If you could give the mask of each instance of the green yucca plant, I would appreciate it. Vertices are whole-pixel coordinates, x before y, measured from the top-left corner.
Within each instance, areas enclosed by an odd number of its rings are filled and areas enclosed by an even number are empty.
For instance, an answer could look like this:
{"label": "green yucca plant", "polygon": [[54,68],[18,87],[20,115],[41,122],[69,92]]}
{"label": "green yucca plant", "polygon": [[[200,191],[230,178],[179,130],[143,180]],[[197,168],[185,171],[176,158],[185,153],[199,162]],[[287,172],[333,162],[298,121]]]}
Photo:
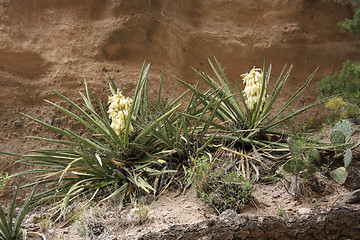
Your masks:
{"label": "green yucca plant", "polygon": [[[40,173],[35,182],[21,187],[28,187],[35,184],[56,183],[53,187],[34,196],[35,201],[43,201],[57,199],[62,199],[62,209],[66,208],[68,204],[82,193],[91,193],[96,194],[102,189],[112,189],[101,199],[104,200],[119,195],[122,202],[126,196],[141,190],[156,193],[156,187],[152,183],[157,175],[175,171],[165,170],[164,166],[166,158],[173,154],[184,152],[184,148],[178,148],[176,142],[182,133],[176,128],[181,125],[179,116],[174,113],[180,106],[179,101],[185,96],[186,92],[178,98],[165,104],[161,99],[161,83],[160,85],[158,102],[153,104],[149,102],[147,91],[147,78],[150,66],[144,64],[139,79],[122,134],[117,134],[112,127],[107,112],[107,108],[88,88],[85,81],[85,94],[81,94],[85,105],[82,107],[60,93],[54,92],[60,97],[71,105],[74,111],[66,109],[53,102],[46,101],[81,124],[88,132],[88,136],[81,136],[69,130],[56,127],[29,116],[24,115],[54,132],[64,136],[64,140],[38,137],[33,138],[60,144],[63,148],[36,150],[31,154],[24,155],[10,154],[21,158],[20,162],[37,166],[38,168],[14,174],[10,177],[27,174]],[[113,94],[118,90],[111,78],[111,90]],[[130,130],[133,125],[135,130]]]}
{"label": "green yucca plant", "polygon": [[19,188],[17,188],[10,207],[9,210],[8,214],[5,214],[4,210],[1,205],[0,208],[0,239],[3,240],[16,240],[21,238],[22,234],[21,225],[25,217],[28,213],[28,212],[35,206],[31,204],[33,196],[34,196],[35,188],[33,189],[28,198],[24,203],[19,211],[16,216],[16,218],[14,218],[15,204]]}
{"label": "green yucca plant", "polygon": [[[213,123],[211,122],[194,121],[191,114],[199,103],[195,102],[196,98],[192,93],[186,106],[181,110],[174,111],[171,118],[164,118],[161,124],[157,128],[153,129],[150,133],[154,138],[163,143],[167,152],[172,152],[174,160],[181,163],[182,161],[187,160],[191,156],[196,156],[208,147],[211,142],[216,135],[217,134],[210,135],[206,134]],[[142,106],[147,106],[141,111],[144,112],[151,111],[151,113],[147,114],[148,118],[143,118],[135,123],[138,127],[145,128],[146,122],[153,122],[158,116],[166,113],[181,101],[190,91],[189,89],[181,94],[177,99],[173,100],[170,99],[166,102],[162,100],[162,90],[163,76],[160,82],[160,86],[157,100],[155,103],[151,103],[146,95],[142,99]],[[199,113],[203,115],[207,113],[208,109],[206,108]],[[154,115],[153,113],[157,113],[159,115]]]}
{"label": "green yucca plant", "polygon": [[[285,73],[286,65],[283,69],[275,84],[274,88],[270,96],[268,96],[268,84],[270,79],[271,69],[271,65],[267,70],[265,61],[263,68],[258,100],[252,108],[249,105],[249,99],[246,99],[238,81],[237,86],[240,97],[238,99],[223,69],[215,57],[216,66],[209,60],[210,65],[218,81],[216,81],[204,72],[201,73],[194,69],[195,73],[211,88],[207,92],[203,93],[193,86],[177,78],[177,80],[191,90],[196,97],[195,104],[197,107],[191,114],[191,118],[205,123],[209,121],[212,122],[211,127],[227,134],[220,134],[215,138],[220,138],[234,140],[245,143],[252,143],[262,145],[266,145],[270,143],[256,138],[260,135],[269,132],[273,132],[279,125],[305,111],[325,101],[324,99],[304,107],[282,118],[282,114],[306,87],[314,76],[315,72],[311,74],[302,87],[298,89],[280,109],[275,114],[272,108],[278,97],[291,72],[292,67],[291,65]],[[209,114],[202,114],[206,109]]]}

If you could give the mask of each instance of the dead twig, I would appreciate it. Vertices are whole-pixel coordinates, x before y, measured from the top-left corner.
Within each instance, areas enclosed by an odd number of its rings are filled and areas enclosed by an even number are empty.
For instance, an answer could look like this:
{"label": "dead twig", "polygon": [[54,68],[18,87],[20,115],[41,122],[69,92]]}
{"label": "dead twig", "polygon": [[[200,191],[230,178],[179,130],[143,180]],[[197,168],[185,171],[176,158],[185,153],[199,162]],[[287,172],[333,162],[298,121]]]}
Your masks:
{"label": "dead twig", "polygon": [[237,155],[242,156],[246,158],[246,157],[250,159],[254,160],[260,163],[268,169],[270,169],[265,163],[258,159],[254,157],[250,156],[246,154],[241,153],[228,148],[222,146],[221,149],[222,149],[229,152],[233,153]]}

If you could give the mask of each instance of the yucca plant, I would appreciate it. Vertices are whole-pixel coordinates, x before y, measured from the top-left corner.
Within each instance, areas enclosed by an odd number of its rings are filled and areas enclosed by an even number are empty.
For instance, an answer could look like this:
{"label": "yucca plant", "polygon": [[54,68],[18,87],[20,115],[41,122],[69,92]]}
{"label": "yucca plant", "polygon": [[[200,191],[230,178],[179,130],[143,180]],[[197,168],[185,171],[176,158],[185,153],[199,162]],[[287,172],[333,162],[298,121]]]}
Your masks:
{"label": "yucca plant", "polygon": [[[189,98],[186,105],[181,111],[179,110],[172,113],[171,118],[165,118],[162,122],[161,127],[155,128],[149,133],[166,145],[167,152],[173,152],[173,159],[180,163],[192,157],[196,156],[209,146],[216,134],[210,135],[206,134],[211,126],[212,122],[193,121],[192,113],[199,103],[196,100],[194,92]],[[153,103],[145,99],[149,98],[146,96],[143,98],[144,102],[140,105],[145,106],[149,105],[151,107],[146,107],[147,111],[155,112],[161,115],[172,109],[174,105],[178,104],[191,90],[189,89],[181,94],[176,100],[169,99],[167,102],[163,101],[161,91],[162,93],[163,77],[161,77],[160,86],[157,101]],[[157,116],[153,114],[147,114],[152,118],[148,119],[144,119],[140,122],[134,123],[142,128],[146,125],[146,121],[154,121]],[[199,112],[200,115],[205,115],[208,111],[208,107]],[[146,112],[145,108],[142,112]]]}
{"label": "yucca plant", "polygon": [[[249,74],[245,74],[243,79],[246,85],[243,91],[237,79],[237,87],[240,97],[237,97],[235,92],[218,60],[214,58],[216,66],[209,60],[210,65],[218,81],[214,80],[204,72],[200,72],[193,68],[195,72],[211,89],[204,93],[193,86],[180,79],[177,80],[191,90],[196,97],[196,104],[197,108],[191,113],[191,118],[205,123],[209,121],[212,122],[211,127],[227,134],[220,134],[215,138],[229,139],[244,143],[251,143],[266,146],[272,142],[266,142],[257,137],[267,133],[278,134],[276,128],[286,121],[293,118],[303,112],[325,101],[324,99],[304,107],[286,116],[282,115],[284,112],[306,87],[314,76],[315,72],[311,74],[302,87],[298,89],[278,111],[274,112],[272,108],[278,97],[291,72],[292,66],[290,66],[286,72],[286,65],[283,69],[276,82],[273,90],[269,96],[268,88],[271,72],[271,65],[267,70],[265,61],[263,70],[253,68]],[[203,114],[205,109],[208,110],[208,114]]]}
{"label": "yucca plant", "polygon": [[35,189],[36,188],[33,189],[28,198],[24,203],[14,219],[14,213],[16,205],[16,200],[19,188],[17,188],[12,201],[11,205],[9,209],[8,214],[5,214],[4,210],[1,205],[0,208],[0,239],[3,240],[16,240],[21,238],[22,234],[21,225],[25,217],[28,213],[34,206],[33,204],[32,206],[32,199],[34,195]]}
{"label": "yucca plant", "polygon": [[60,93],[55,92],[58,96],[67,102],[75,110],[71,111],[55,103],[48,101],[47,102],[78,122],[89,131],[85,137],[68,130],[56,127],[29,116],[25,116],[56,133],[61,134],[65,140],[37,137],[33,138],[62,145],[62,148],[34,150],[32,154],[22,155],[10,154],[21,158],[20,162],[37,166],[37,168],[15,174],[11,177],[27,174],[40,173],[35,182],[21,187],[28,187],[35,184],[56,183],[53,187],[34,196],[35,200],[42,201],[57,199],[62,199],[62,209],[66,208],[68,204],[82,193],[92,193],[94,197],[101,189],[109,189],[107,195],[102,195],[103,201],[119,194],[122,203],[125,197],[142,190],[146,192],[155,194],[157,188],[152,184],[157,175],[172,172],[174,170],[165,170],[166,158],[184,150],[176,147],[176,142],[182,133],[178,129],[180,117],[174,113],[180,106],[179,102],[185,96],[186,92],[176,99],[165,104],[161,99],[161,83],[159,93],[158,103],[150,104],[147,93],[147,78],[150,66],[144,64],[138,82],[133,99],[123,97],[112,80],[110,86],[112,95],[109,99],[110,106],[109,110],[88,88],[85,81],[85,94],[81,94],[84,101],[84,106],[80,106]]}

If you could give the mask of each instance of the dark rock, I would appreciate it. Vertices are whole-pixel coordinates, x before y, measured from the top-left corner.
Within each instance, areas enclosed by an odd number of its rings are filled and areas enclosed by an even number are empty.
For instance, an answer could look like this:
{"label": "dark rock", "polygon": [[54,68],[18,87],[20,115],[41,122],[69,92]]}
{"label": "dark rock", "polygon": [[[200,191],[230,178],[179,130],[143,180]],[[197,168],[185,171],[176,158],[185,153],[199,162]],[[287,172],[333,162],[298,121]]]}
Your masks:
{"label": "dark rock", "polygon": [[343,199],[343,203],[351,204],[360,203],[360,189],[354,191]]}
{"label": "dark rock", "polygon": [[88,227],[91,232],[94,236],[98,236],[104,232],[105,230],[105,226],[100,222],[95,222],[97,223],[92,222],[88,224]]}
{"label": "dark rock", "polygon": [[23,126],[23,124],[19,121],[14,121],[14,125],[17,127],[19,127],[19,128]]}
{"label": "dark rock", "polygon": [[227,239],[299,239],[303,240],[308,239],[360,239],[359,235],[360,221],[360,208],[353,206],[346,206],[340,205],[325,209],[316,213],[304,216],[288,217],[266,216],[246,216],[236,215],[230,211],[226,211],[218,217],[195,224],[175,225],[161,231],[153,233],[148,233],[140,237],[141,240],[148,240],[153,239],[164,240],[183,239],[181,240],[200,239],[224,240]]}
{"label": "dark rock", "polygon": [[348,170],[348,174],[349,174],[344,186],[348,189],[351,190],[353,190],[360,189],[360,163],[359,161],[355,161],[355,159],[354,159],[351,164]]}

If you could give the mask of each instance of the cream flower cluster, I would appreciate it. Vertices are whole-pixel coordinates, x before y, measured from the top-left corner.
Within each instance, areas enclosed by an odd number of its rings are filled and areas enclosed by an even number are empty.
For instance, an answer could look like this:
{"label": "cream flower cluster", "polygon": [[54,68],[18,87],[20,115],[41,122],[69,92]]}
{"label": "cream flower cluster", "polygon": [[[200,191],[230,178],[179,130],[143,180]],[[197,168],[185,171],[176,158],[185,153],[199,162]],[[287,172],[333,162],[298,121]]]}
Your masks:
{"label": "cream flower cluster", "polygon": [[[118,90],[116,94],[114,96],[110,97],[109,98],[108,104],[110,104],[109,109],[107,112],[108,113],[110,118],[111,118],[111,126],[116,133],[116,134],[120,136],[124,134],[125,129],[126,121],[128,117],[132,101],[132,99],[127,97],[127,98],[124,97],[119,90]],[[130,123],[130,132],[133,131],[133,127]]]}
{"label": "cream flower cluster", "polygon": [[[243,91],[246,97],[246,103],[248,107],[250,110],[254,110],[256,106],[256,105],[259,101],[260,94],[261,90],[262,80],[262,70],[254,67],[250,72],[251,73],[242,74],[241,77],[243,77],[243,82],[245,83],[245,87],[244,91]],[[265,91],[263,96],[263,100],[265,100],[266,91]]]}

